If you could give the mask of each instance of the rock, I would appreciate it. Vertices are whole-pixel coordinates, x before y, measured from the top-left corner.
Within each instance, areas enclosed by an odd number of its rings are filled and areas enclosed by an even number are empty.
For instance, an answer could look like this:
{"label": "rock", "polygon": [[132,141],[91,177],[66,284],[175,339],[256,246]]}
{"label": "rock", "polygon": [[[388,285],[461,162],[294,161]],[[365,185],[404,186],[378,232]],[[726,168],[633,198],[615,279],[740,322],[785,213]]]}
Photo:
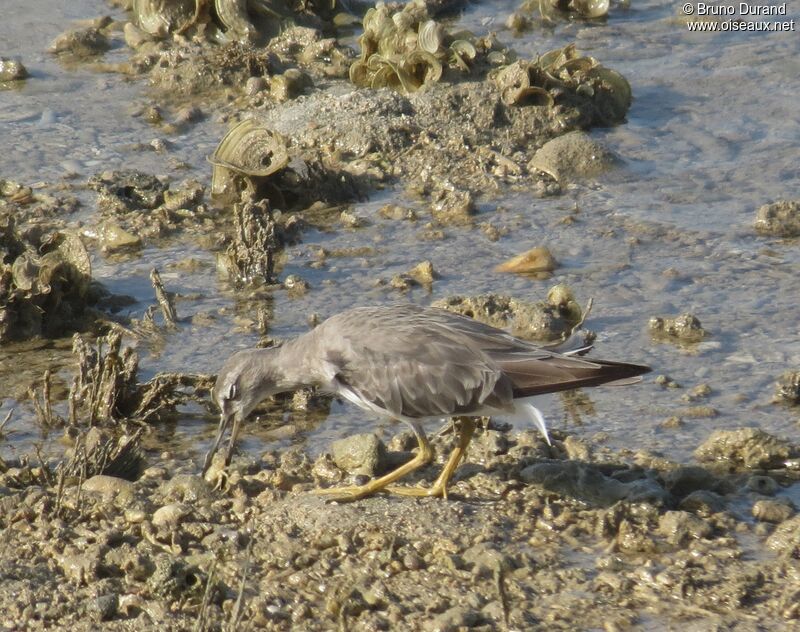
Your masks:
{"label": "rock", "polygon": [[509,446],[508,433],[492,429],[488,429],[481,432],[474,437],[470,446],[470,451],[478,462],[484,462],[489,458],[507,453]]}
{"label": "rock", "polygon": [[148,589],[153,595],[167,599],[185,598],[185,593],[203,589],[202,585],[193,571],[182,560],[173,558],[163,553],[154,560],[154,569],[146,583]]}
{"label": "rock", "polygon": [[135,488],[134,484],[124,479],[106,475],[95,475],[83,482],[82,489],[87,492],[113,496],[122,495],[129,496],[133,495]]}
{"label": "rock", "polygon": [[617,164],[617,160],[612,152],[599,142],[595,141],[587,134],[581,131],[576,131],[555,138],[545,143],[534,155],[528,166],[528,170],[537,170],[547,174],[560,183],[564,184],[587,178],[594,178]]}
{"label": "rock", "polygon": [[422,628],[426,632],[456,632],[463,629],[475,626],[480,620],[480,614],[466,606],[457,605],[447,610],[426,621]]}
{"label": "rock", "polygon": [[504,295],[486,294],[475,296],[453,296],[433,302],[434,306],[467,316],[494,327],[508,330],[514,335],[528,340],[543,341],[557,340],[570,333],[578,321],[571,305],[562,306],[549,301],[533,303],[518,300]]}
{"label": "rock", "polygon": [[348,210],[345,210],[340,213],[339,220],[344,227],[354,229],[363,227],[367,225],[367,221],[363,217],[359,216]]}
{"label": "rock", "polygon": [[139,249],[142,245],[142,238],[129,232],[124,229],[116,223],[111,221],[107,221],[100,224],[97,228],[96,234],[102,250],[108,253]]}
{"label": "rock", "polygon": [[494,271],[501,272],[524,273],[551,272],[556,269],[557,263],[550,250],[545,246],[539,246],[511,258],[496,267]]}
{"label": "rock", "polygon": [[177,527],[181,521],[190,511],[188,507],[179,503],[173,503],[162,506],[153,513],[152,520],[153,525],[158,528],[173,529]]}
{"label": "rock", "polygon": [[779,237],[795,237],[800,236],[800,201],[779,201],[774,203],[761,206],[756,213],[755,228],[758,233]]}
{"label": "rock", "polygon": [[430,290],[433,281],[440,277],[434,269],[431,261],[425,260],[413,267],[407,272],[394,275],[390,281],[390,286],[395,289],[403,291],[407,291],[413,287],[419,285],[423,286]]}
{"label": "rock", "polygon": [[310,284],[304,279],[298,275],[292,274],[287,276],[283,283],[284,288],[291,294],[295,296],[300,296],[306,293],[310,288]]}
{"label": "rock", "polygon": [[693,514],[685,511],[668,511],[659,518],[659,530],[667,539],[672,544],[679,546],[686,543],[691,539],[698,539],[707,537],[712,534],[713,529],[709,523]]}
{"label": "rock", "polygon": [[90,601],[89,606],[90,612],[96,621],[108,621],[112,619],[116,616],[119,606],[119,598],[117,594],[111,594],[101,595]]}
{"label": "rock", "polygon": [[660,338],[669,338],[684,342],[698,342],[708,335],[707,331],[703,328],[699,319],[691,313],[685,313],[674,318],[664,317],[652,317],[648,323],[648,327],[652,336]]}
{"label": "rock", "polygon": [[725,499],[720,495],[711,491],[702,489],[693,492],[686,496],[679,504],[679,509],[697,514],[706,517],[725,510],[726,504]]}
{"label": "rock", "polygon": [[382,441],[375,435],[371,433],[366,433],[348,437],[334,442],[331,447],[333,459],[338,467],[351,474],[374,476],[384,468],[386,456],[386,450]]}
{"label": "rock", "polygon": [[661,374],[654,378],[654,383],[665,388],[676,389],[681,388],[681,385],[670,377],[671,376]]}
{"label": "rock", "polygon": [[211,486],[199,476],[186,474],[179,474],[168,480],[162,486],[161,491],[165,498],[193,504],[211,498]]}
{"label": "rock", "polygon": [[439,274],[434,269],[430,260],[424,260],[410,269],[407,274],[412,277],[415,281],[421,285],[430,286],[435,279],[439,278]]}
{"label": "rock", "polygon": [[418,219],[417,213],[413,209],[389,203],[385,205],[378,210],[378,214],[383,218],[397,221],[401,220],[414,221]]}
{"label": "rock", "polygon": [[774,531],[766,541],[767,547],[773,550],[786,559],[795,560],[800,559],[800,514],[786,520],[776,527]]}
{"label": "rock", "polygon": [[718,485],[718,481],[714,475],[704,468],[697,466],[682,466],[668,472],[663,476],[666,489],[675,496],[679,497],[683,497],[697,490],[712,490],[716,489]]}
{"label": "rock", "polygon": [[778,492],[781,487],[773,477],[756,475],[748,478],[744,486],[749,490],[761,494],[771,496]]}
{"label": "rock", "polygon": [[101,566],[101,559],[105,552],[105,547],[98,545],[90,545],[79,550],[73,547],[69,547],[63,554],[56,556],[56,560],[60,566],[65,577],[71,582],[76,585],[88,585],[97,579]]}
{"label": "rock", "polygon": [[289,68],[282,74],[271,77],[269,82],[271,95],[279,102],[284,102],[298,97],[308,88],[313,86],[313,80],[308,74],[296,68]]}
{"label": "rock", "polygon": [[24,65],[20,61],[0,56],[0,82],[15,81],[24,79],[28,77],[28,73]]}
{"label": "rock", "polygon": [[800,371],[786,371],[777,382],[775,395],[773,399],[773,403],[781,403],[794,406],[800,404]]}
{"label": "rock", "polygon": [[402,291],[407,291],[417,284],[416,280],[406,273],[403,273],[394,275],[390,281],[390,286],[394,289]]}
{"label": "rock", "polygon": [[590,445],[582,439],[574,435],[569,435],[564,439],[563,444],[567,454],[567,459],[575,461],[585,461],[587,462],[592,460],[592,450]]}
{"label": "rock", "polygon": [[76,57],[91,57],[99,55],[105,52],[111,47],[108,38],[103,31],[95,27],[87,27],[71,30],[66,32],[57,37],[50,47],[49,51],[54,54],[60,55],[64,54]]}
{"label": "rock", "polygon": [[752,511],[753,516],[759,521],[777,524],[783,523],[794,515],[795,511],[794,505],[790,501],[783,499],[776,500],[772,499],[758,500],[753,506]]}
{"label": "rock", "polygon": [[708,384],[703,383],[691,388],[681,399],[686,402],[693,402],[698,400],[707,398],[711,394],[712,390]]}
{"label": "rock", "polygon": [[464,562],[469,566],[473,574],[477,577],[481,577],[488,579],[492,578],[495,573],[501,570],[507,571],[513,568],[510,558],[492,545],[485,543],[480,543],[466,550],[463,555]]}
{"label": "rock", "polygon": [[596,506],[609,506],[623,499],[640,502],[665,502],[669,495],[654,480],[646,478],[625,483],[605,475],[596,468],[588,464],[572,461],[559,461],[551,460],[526,467],[520,473],[520,478],[526,483],[539,486],[551,492],[579,499]]}
{"label": "rock", "polygon": [[784,461],[792,456],[793,451],[791,446],[787,442],[756,428],[744,428],[736,430],[718,430],[712,433],[706,441],[695,450],[694,455],[699,461],[718,461],[726,462],[733,466],[755,469],[761,469],[775,467],[781,467]]}
{"label": "rock", "polygon": [[470,224],[476,211],[474,200],[472,193],[467,191],[442,189],[437,192],[431,207],[431,211],[434,218],[441,224],[462,225]]}

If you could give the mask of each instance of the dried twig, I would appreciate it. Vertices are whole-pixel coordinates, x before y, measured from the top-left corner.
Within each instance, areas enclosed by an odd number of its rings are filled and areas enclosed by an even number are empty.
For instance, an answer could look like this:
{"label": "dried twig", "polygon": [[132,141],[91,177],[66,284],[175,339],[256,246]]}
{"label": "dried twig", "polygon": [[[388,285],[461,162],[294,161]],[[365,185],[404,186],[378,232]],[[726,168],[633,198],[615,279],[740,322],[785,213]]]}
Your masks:
{"label": "dried twig", "polygon": [[215,580],[216,570],[218,562],[215,557],[212,562],[209,570],[204,592],[194,629],[197,632],[202,632],[208,628],[207,614],[213,591]]}
{"label": "dried twig", "polygon": [[174,304],[173,297],[166,291],[156,268],[153,268],[150,274],[150,279],[156,294],[156,298],[159,304],[166,325],[171,328],[174,327],[177,321],[177,313]]}
{"label": "dried twig", "polygon": [[45,427],[52,427],[63,424],[63,419],[53,414],[51,399],[50,386],[51,372],[48,368],[43,375],[42,394],[40,399],[39,393],[33,387],[28,391],[38,420],[41,425]]}
{"label": "dried twig", "polygon": [[505,569],[503,564],[499,563],[494,574],[495,585],[502,608],[505,628],[508,629],[509,621],[509,610],[510,612],[508,597],[505,588]]}
{"label": "dried twig", "polygon": [[34,447],[40,467],[41,475],[44,479],[48,487],[51,487],[53,483],[50,473],[49,469],[46,464],[42,456],[41,451],[41,445],[37,443]]}
{"label": "dried twig", "polygon": [[4,431],[5,427],[11,418],[15,410],[15,408],[13,408],[8,411],[5,418],[0,423],[0,433],[1,435]]}
{"label": "dried twig", "polygon": [[63,494],[65,483],[66,477],[65,473],[63,469],[59,469],[58,472],[57,489],[56,500],[54,510],[54,517],[58,518],[60,514],[63,500]]}
{"label": "dried twig", "polygon": [[243,608],[245,587],[250,568],[251,555],[254,541],[252,536],[246,550],[244,566],[242,572],[239,589],[236,601],[231,612],[228,629],[232,631],[240,630],[239,629],[244,610]]}

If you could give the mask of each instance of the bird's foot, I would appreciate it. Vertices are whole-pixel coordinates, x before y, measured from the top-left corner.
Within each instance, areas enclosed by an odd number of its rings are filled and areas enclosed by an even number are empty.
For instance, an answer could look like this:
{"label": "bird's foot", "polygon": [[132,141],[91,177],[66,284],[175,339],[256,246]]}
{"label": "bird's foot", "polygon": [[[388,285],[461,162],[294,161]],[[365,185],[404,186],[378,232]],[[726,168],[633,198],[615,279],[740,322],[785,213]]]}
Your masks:
{"label": "bird's foot", "polygon": [[313,493],[322,496],[327,496],[326,500],[329,502],[353,502],[375,494],[384,491],[384,487],[368,484],[358,486],[347,486],[319,489],[313,490]]}
{"label": "bird's foot", "polygon": [[414,487],[392,486],[387,487],[384,491],[388,493],[404,496],[421,497],[438,497],[447,499],[447,488],[443,485],[434,483],[431,487]]}

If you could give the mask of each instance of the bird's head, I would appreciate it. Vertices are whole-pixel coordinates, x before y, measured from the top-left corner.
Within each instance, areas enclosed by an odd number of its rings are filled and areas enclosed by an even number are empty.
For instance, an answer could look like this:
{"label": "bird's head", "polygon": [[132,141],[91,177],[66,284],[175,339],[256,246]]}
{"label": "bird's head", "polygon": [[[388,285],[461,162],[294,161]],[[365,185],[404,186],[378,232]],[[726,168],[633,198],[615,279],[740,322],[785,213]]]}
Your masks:
{"label": "bird's head", "polygon": [[225,464],[229,462],[241,424],[257,405],[269,396],[289,390],[284,382],[278,361],[278,347],[268,349],[254,349],[239,351],[230,356],[219,372],[212,394],[213,401],[219,408],[221,413],[218,431],[213,444],[206,457],[203,469],[204,475],[214,455],[218,449],[226,430],[233,420],[233,426]]}

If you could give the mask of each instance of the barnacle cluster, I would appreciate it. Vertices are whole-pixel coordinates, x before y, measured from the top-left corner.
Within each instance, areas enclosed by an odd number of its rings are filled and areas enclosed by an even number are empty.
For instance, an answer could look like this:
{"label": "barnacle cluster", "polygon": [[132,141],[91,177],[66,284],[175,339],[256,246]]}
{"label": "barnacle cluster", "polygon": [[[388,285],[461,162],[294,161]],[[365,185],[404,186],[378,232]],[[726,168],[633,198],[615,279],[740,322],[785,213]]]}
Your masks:
{"label": "barnacle cluster", "polygon": [[39,238],[31,237],[32,242],[23,238],[16,229],[13,220],[9,218],[0,227],[0,343],[39,335],[58,336],[76,325],[81,319],[86,304],[91,276],[90,258],[80,239],[74,232],[66,231],[53,233]]}
{"label": "barnacle cluster", "polygon": [[622,75],[601,65],[595,58],[578,54],[574,43],[562,48],[551,51],[532,61],[517,61],[497,69],[490,74],[501,94],[504,104],[520,106],[534,105],[551,107],[565,97],[576,95],[586,98],[594,103],[608,122],[617,122],[622,120],[630,106],[632,97],[630,85]]}
{"label": "barnacle cluster", "polygon": [[133,0],[131,8],[136,26],[149,36],[157,38],[165,38],[172,34],[182,34],[193,30],[202,31],[213,39],[229,40],[245,42],[257,40],[263,35],[265,30],[273,30],[274,25],[292,14],[292,7],[281,0]]}
{"label": "barnacle cluster", "polygon": [[415,92],[424,85],[438,82],[447,68],[469,72],[478,52],[468,32],[449,34],[441,24],[430,18],[423,3],[414,1],[394,12],[381,1],[375,7],[368,10],[363,19],[364,32],[359,39],[362,55],[350,66],[350,79],[356,86],[377,88],[388,87],[405,94]]}

